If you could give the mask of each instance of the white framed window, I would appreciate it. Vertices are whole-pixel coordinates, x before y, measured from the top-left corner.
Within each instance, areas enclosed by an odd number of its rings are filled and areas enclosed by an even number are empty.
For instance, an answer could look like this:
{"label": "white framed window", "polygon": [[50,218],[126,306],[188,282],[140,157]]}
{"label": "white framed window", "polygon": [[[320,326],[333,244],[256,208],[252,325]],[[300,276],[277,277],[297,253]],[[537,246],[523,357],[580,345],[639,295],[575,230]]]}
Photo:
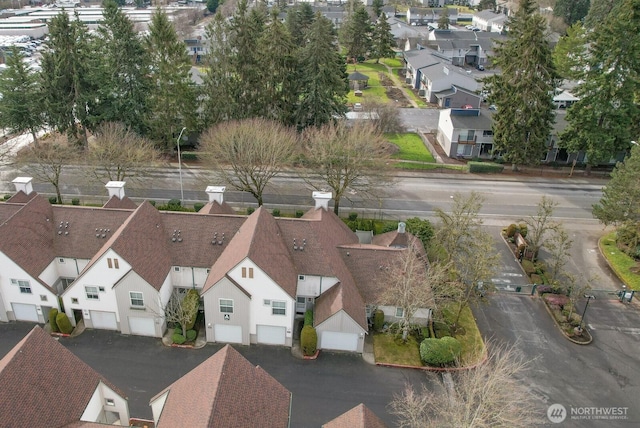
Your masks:
{"label": "white framed window", "polygon": [[98,287],[92,286],[85,286],[85,290],[87,299],[90,300],[99,300],[98,289]]}
{"label": "white framed window", "polygon": [[271,306],[271,300],[267,299],[264,299],[263,301],[263,305],[267,306]]}
{"label": "white framed window", "polygon": [[105,404],[108,406],[115,406],[115,402],[114,399],[108,398],[105,399]]}
{"label": "white framed window", "polygon": [[31,288],[30,286],[30,282],[25,280],[21,280],[11,279],[11,281],[12,285],[16,285],[20,288],[20,293],[27,294],[32,294]]}
{"label": "white framed window", "polygon": [[71,303],[74,304],[78,304],[78,298],[71,298]]}
{"label": "white framed window", "polygon": [[305,275],[299,275],[298,278],[299,281],[304,281],[305,279]]}
{"label": "white framed window", "polygon": [[99,287],[98,288],[99,292],[105,292],[105,287],[101,286]]}
{"label": "white framed window", "polygon": [[272,301],[272,315],[286,315],[286,302],[282,301]]}
{"label": "white framed window", "polygon": [[141,292],[131,291],[129,292],[130,298],[130,303],[132,307],[141,308],[139,307],[144,307],[144,302],[143,293]]}
{"label": "white framed window", "polygon": [[396,311],[395,316],[399,318],[402,318],[404,315],[404,309],[401,307],[396,307]]}
{"label": "white framed window", "polygon": [[221,314],[222,313],[233,313],[233,311],[234,303],[232,299],[219,299],[219,305]]}
{"label": "white framed window", "polygon": [[49,300],[48,299],[46,295],[40,295],[40,300],[45,302]]}
{"label": "white framed window", "polygon": [[174,270],[175,272],[179,272],[181,271],[181,267],[179,266],[174,266]]}
{"label": "white framed window", "polygon": [[206,269],[206,274],[209,274],[211,271],[211,269],[209,268]]}
{"label": "white framed window", "polygon": [[63,264],[65,263],[65,259],[63,258],[59,258],[59,263]]}

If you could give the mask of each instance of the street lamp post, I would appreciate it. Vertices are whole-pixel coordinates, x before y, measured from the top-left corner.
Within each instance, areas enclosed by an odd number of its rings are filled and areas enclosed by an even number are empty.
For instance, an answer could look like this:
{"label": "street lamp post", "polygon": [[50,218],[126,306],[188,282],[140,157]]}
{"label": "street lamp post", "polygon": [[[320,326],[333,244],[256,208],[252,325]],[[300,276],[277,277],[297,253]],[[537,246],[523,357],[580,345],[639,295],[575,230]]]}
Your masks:
{"label": "street lamp post", "polygon": [[179,177],[180,185],[181,198],[180,200],[182,205],[184,198],[183,188],[182,171],[181,154],[180,143],[183,133],[186,129],[186,127],[183,127],[178,137],[177,142],[177,147],[179,166]]}
{"label": "street lamp post", "polygon": [[581,331],[582,331],[584,322],[584,319],[590,300],[597,298],[593,295],[589,295],[585,294],[584,296],[587,300],[586,304],[581,317],[580,330]]}

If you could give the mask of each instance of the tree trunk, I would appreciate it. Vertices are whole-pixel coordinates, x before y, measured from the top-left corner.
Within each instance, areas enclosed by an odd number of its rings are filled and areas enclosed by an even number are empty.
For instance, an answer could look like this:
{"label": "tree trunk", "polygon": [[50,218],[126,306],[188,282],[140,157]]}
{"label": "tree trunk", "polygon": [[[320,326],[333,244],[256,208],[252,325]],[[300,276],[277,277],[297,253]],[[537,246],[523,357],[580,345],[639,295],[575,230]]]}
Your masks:
{"label": "tree trunk", "polygon": [[31,132],[33,139],[34,146],[37,148],[39,145],[38,146],[38,141],[37,136],[35,130],[31,130]]}
{"label": "tree trunk", "polygon": [[334,198],[334,210],[333,210],[336,215],[339,216],[339,215],[340,197],[335,196],[337,197]]}
{"label": "tree trunk", "polygon": [[260,195],[255,195],[256,199],[257,199],[258,205],[259,207],[263,205],[263,201],[262,194],[258,194]]}
{"label": "tree trunk", "polygon": [[186,324],[182,323],[181,322],[182,334],[185,339],[186,339]]}
{"label": "tree trunk", "polygon": [[56,193],[58,204],[62,204],[63,202],[63,200],[61,194],[60,188],[58,184],[57,184],[55,185],[54,185],[56,192]]}
{"label": "tree trunk", "polygon": [[592,171],[592,165],[588,164],[587,163],[585,170],[585,175],[590,176]]}
{"label": "tree trunk", "polygon": [[518,167],[516,163],[512,163],[512,172],[516,172],[518,171]]}

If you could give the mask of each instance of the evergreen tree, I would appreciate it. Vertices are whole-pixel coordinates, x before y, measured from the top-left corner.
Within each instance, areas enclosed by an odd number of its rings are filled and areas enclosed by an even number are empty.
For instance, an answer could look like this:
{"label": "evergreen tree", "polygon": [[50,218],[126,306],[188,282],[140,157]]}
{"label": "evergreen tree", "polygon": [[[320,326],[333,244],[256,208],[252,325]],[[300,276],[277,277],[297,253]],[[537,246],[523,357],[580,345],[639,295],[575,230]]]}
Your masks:
{"label": "evergreen tree", "polygon": [[390,58],[394,57],[395,53],[393,49],[395,42],[394,38],[391,32],[391,28],[386,18],[386,14],[381,14],[373,30],[371,57],[376,58],[376,63],[378,63],[380,58]]}
{"label": "evergreen tree", "polygon": [[496,0],[481,0],[478,5],[478,10],[480,11],[489,9],[491,10],[495,10],[496,8]]}
{"label": "evergreen tree", "polygon": [[207,10],[211,13],[215,13],[219,5],[219,0],[207,0],[206,4]]}
{"label": "evergreen tree", "polygon": [[301,53],[300,61],[302,74],[301,79],[301,96],[297,116],[298,127],[318,126],[331,121],[336,116],[343,116],[346,111],[346,96],[348,92],[348,85],[345,62],[338,49],[337,37],[333,25],[329,20],[318,13],[308,33],[308,42]]}
{"label": "evergreen tree", "polygon": [[363,4],[359,3],[354,6],[353,12],[349,14],[347,18],[342,24],[340,34],[341,38],[341,42],[346,51],[347,57],[353,59],[354,62],[360,61],[361,59],[366,58],[371,49],[372,45],[371,39],[372,27],[370,16]]}
{"label": "evergreen tree", "polygon": [[490,101],[497,106],[497,111],[493,116],[494,150],[503,152],[506,160],[512,162],[513,169],[517,170],[517,164],[537,164],[544,155],[554,118],[552,96],[555,86],[556,74],[552,59],[551,51],[545,37],[546,21],[536,12],[537,6],[534,0],[522,0],[519,9],[509,22],[509,34],[507,40],[498,42],[492,60],[494,65],[502,70],[502,74],[497,74],[485,79]]}
{"label": "evergreen tree", "polygon": [[153,138],[160,148],[164,150],[172,148],[176,144],[174,140],[183,126],[193,131],[197,127],[194,89],[191,82],[190,75],[191,64],[184,43],[178,39],[176,32],[165,12],[159,8],[153,13],[149,27],[149,33],[145,40],[145,46],[150,56],[151,68],[151,78],[154,84],[149,95],[150,111],[148,122],[150,129],[149,135]]}
{"label": "evergreen tree", "polygon": [[376,17],[380,17],[382,13],[382,9],[384,5],[384,0],[373,0],[372,3],[372,8],[374,13]]}
{"label": "evergreen tree", "polygon": [[[83,146],[87,147],[87,127],[90,123],[90,114],[96,93],[92,80],[95,71],[90,68],[94,63],[95,56],[90,52],[90,38],[87,28],[79,19],[77,12],[72,22],[67,13],[63,11],[50,20],[49,27],[49,40],[45,51],[42,57],[42,96],[48,125],[61,132],[66,132],[70,138],[78,142]],[[81,130],[76,124],[80,124]]]}
{"label": "evergreen tree", "polygon": [[437,23],[438,23],[438,29],[440,29],[444,30],[449,29],[450,21],[448,8],[444,8],[441,13]]}
{"label": "evergreen tree", "polygon": [[590,33],[590,50],[584,67],[585,72],[581,84],[573,91],[580,100],[573,104],[567,113],[568,126],[561,136],[561,144],[572,152],[582,150],[586,151],[588,166],[608,161],[617,153],[628,149],[630,140],[636,139],[640,133],[640,110],[637,102],[640,91],[640,0],[624,0],[605,19],[603,23]]}
{"label": "evergreen tree", "polygon": [[41,100],[41,93],[38,74],[30,71],[17,47],[13,46],[7,58],[7,67],[0,75],[0,93],[2,101],[0,105],[0,128],[4,128],[16,133],[30,132],[37,147],[37,132],[44,126],[44,118]]}
{"label": "evergreen tree", "polygon": [[575,80],[579,80],[584,72],[587,39],[585,30],[581,22],[577,22],[567,29],[567,35],[561,38],[556,45],[553,52],[554,63],[559,75],[564,79]]}
{"label": "evergreen tree", "polygon": [[303,47],[306,43],[306,35],[314,20],[314,15],[312,7],[307,1],[296,5],[292,8],[288,9],[286,20],[286,25],[295,46]]}
{"label": "evergreen tree", "polygon": [[96,68],[97,96],[98,101],[92,119],[94,128],[101,123],[108,122],[119,122],[141,134],[146,132],[145,121],[148,114],[148,95],[151,85],[148,75],[149,67],[149,57],[130,19],[121,11],[113,0],[105,2],[103,11],[104,19],[102,24],[97,30],[99,35],[96,39],[96,51],[99,64]]}
{"label": "evergreen tree", "polygon": [[605,20],[606,17],[611,13],[615,6],[621,3],[624,0],[593,0],[590,4],[589,10],[585,18],[585,24],[587,28],[594,28]]}
{"label": "evergreen tree", "polygon": [[277,12],[274,11],[271,16],[271,20],[258,42],[257,47],[262,56],[262,70],[263,76],[260,80],[261,92],[263,110],[261,116],[268,119],[276,120],[285,125],[290,126],[295,124],[295,114],[299,97],[299,70],[296,54],[297,50],[288,31],[283,23],[278,19]]}
{"label": "evergreen tree", "polygon": [[572,25],[577,22],[582,20],[588,13],[590,5],[590,0],[557,0],[553,12],[554,16],[561,17],[567,25]]}

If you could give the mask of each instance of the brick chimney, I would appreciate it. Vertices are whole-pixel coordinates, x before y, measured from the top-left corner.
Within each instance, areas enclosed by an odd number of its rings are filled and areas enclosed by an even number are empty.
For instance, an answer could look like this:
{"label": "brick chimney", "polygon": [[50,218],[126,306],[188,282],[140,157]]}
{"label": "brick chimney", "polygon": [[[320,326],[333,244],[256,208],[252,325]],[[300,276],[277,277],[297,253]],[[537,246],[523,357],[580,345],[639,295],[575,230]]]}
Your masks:
{"label": "brick chimney", "polygon": [[329,202],[332,198],[332,192],[327,192],[315,191],[311,194],[315,202],[315,208],[323,208],[328,211],[328,206]]}
{"label": "brick chimney", "polygon": [[209,198],[209,202],[216,202],[221,205],[223,204],[224,200],[224,193],[227,187],[223,186],[208,186],[205,191],[207,194]]}
{"label": "brick chimney", "polygon": [[125,194],[124,187],[126,183],[127,182],[119,181],[110,181],[104,186],[107,188],[109,197],[110,198],[114,196],[118,197],[121,201],[125,196]]}
{"label": "brick chimney", "polygon": [[31,177],[17,177],[11,182],[15,185],[16,192],[20,192],[21,191],[25,193],[27,195],[31,194],[33,191],[32,183],[31,183],[33,178]]}

